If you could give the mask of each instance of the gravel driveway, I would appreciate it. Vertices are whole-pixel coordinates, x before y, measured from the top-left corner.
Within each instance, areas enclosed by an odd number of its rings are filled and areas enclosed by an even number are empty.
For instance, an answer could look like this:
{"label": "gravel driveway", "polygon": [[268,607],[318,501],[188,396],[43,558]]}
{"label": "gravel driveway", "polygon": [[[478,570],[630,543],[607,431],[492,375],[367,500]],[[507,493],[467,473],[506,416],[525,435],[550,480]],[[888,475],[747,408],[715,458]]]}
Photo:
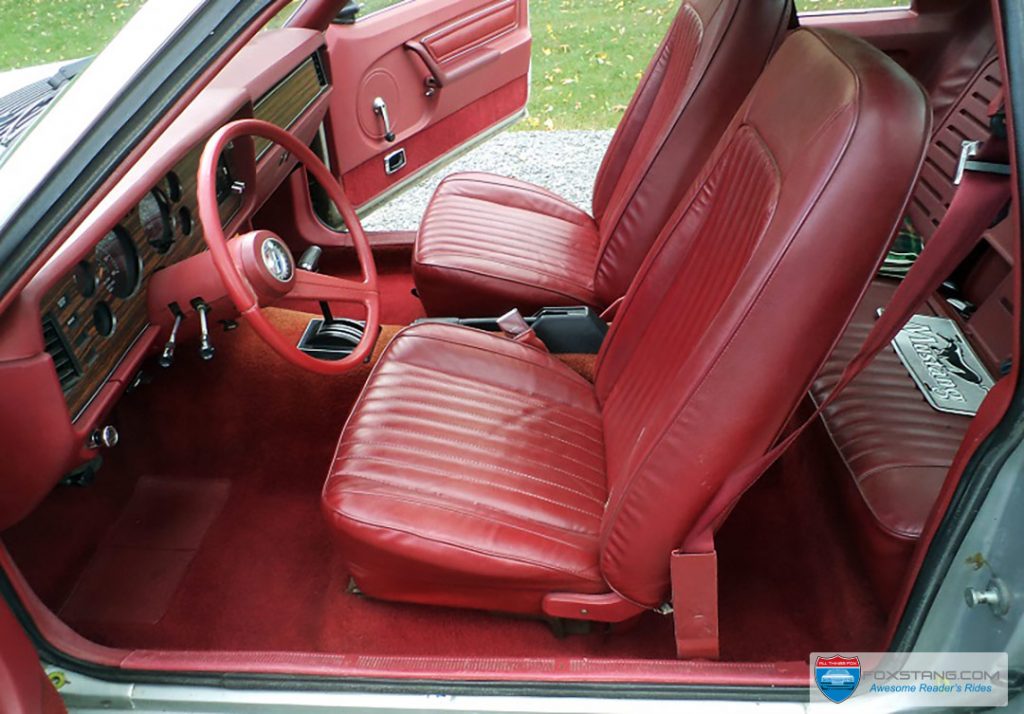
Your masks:
{"label": "gravel driveway", "polygon": [[493,138],[426,179],[364,219],[363,223],[366,230],[381,231],[416,230],[430,198],[439,182],[449,174],[468,171],[484,171],[512,177],[539,185],[564,197],[589,213],[593,184],[600,164],[613,132],[609,131],[532,131],[506,132]]}

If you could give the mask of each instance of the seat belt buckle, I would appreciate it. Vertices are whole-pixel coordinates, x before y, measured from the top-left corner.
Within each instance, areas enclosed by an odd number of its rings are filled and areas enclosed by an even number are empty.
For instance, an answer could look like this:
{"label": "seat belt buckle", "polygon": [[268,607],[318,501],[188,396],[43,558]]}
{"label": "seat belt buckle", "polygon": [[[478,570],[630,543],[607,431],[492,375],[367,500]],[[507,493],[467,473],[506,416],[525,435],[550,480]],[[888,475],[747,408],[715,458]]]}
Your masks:
{"label": "seat belt buckle", "polygon": [[508,337],[514,340],[527,332],[531,329],[529,325],[521,314],[518,309],[514,308],[496,319],[496,322],[501,331]]}
{"label": "seat belt buckle", "polygon": [[953,181],[954,185],[960,185],[966,171],[996,174],[1010,176],[1010,165],[1008,164],[973,160],[980,150],[982,142],[975,140],[963,140],[957,169]]}

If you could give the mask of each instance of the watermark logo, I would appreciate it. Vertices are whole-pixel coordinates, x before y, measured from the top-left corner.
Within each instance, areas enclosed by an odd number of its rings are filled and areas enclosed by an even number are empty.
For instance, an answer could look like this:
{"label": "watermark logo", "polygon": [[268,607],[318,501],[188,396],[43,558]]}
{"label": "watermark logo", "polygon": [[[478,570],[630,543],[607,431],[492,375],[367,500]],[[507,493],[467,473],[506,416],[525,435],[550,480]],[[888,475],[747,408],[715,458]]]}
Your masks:
{"label": "watermark logo", "polygon": [[889,652],[858,652],[841,654],[812,653],[809,659],[811,704],[820,703],[823,707],[846,702],[849,709],[859,711],[900,711],[919,708],[949,709],[955,707],[985,708],[1006,706],[1008,701],[1008,658],[1006,653],[994,652]]}
{"label": "watermark logo", "polygon": [[836,654],[830,657],[818,656],[815,662],[814,673],[815,682],[821,694],[831,701],[837,703],[841,703],[853,695],[861,681],[861,665],[859,657],[848,657]]}

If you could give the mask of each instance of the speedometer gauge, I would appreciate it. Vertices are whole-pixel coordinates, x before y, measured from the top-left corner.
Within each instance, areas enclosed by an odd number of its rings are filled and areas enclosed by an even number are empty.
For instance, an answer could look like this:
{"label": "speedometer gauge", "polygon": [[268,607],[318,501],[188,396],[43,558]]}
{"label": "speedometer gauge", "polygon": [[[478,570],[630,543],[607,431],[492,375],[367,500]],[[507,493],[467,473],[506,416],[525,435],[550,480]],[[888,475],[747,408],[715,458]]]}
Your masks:
{"label": "speedometer gauge", "polygon": [[165,253],[172,247],[174,236],[173,224],[167,199],[160,193],[154,190],[147,194],[140,203],[138,208],[144,236],[147,242],[159,253]]}
{"label": "speedometer gauge", "polygon": [[129,235],[122,227],[118,226],[99,242],[95,252],[95,260],[98,280],[112,296],[123,299],[132,295],[139,286],[141,278],[141,267],[137,250]]}

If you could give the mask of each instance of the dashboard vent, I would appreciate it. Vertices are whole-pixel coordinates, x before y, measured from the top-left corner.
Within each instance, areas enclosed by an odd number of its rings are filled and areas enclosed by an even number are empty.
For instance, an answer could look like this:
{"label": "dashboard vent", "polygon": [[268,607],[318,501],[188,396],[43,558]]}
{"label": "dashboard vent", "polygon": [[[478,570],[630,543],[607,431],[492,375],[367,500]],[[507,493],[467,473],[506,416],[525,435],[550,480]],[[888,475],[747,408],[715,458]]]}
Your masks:
{"label": "dashboard vent", "polygon": [[317,51],[312,56],[314,67],[320,86],[325,88],[328,84],[328,80],[325,68],[323,62],[323,57],[321,52]]}
{"label": "dashboard vent", "polygon": [[72,353],[69,345],[59,328],[55,320],[48,315],[42,322],[45,350],[52,357],[62,389],[67,392],[81,376],[82,372]]}

